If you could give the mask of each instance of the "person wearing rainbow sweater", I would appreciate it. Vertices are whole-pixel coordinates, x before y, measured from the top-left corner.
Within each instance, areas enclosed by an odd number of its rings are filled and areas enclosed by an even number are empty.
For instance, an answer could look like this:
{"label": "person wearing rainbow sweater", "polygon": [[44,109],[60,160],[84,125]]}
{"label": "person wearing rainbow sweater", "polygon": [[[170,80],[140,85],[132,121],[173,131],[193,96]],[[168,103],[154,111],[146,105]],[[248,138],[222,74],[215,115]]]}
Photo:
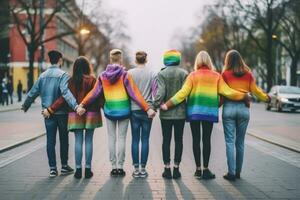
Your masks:
{"label": "person wearing rainbow sweater", "polygon": [[[106,118],[107,126],[109,150],[109,155],[112,166],[111,176],[125,176],[126,174],[123,169],[123,165],[125,160],[125,154],[126,138],[130,114],[131,114],[130,99],[134,100],[144,111],[146,111],[149,117],[154,117],[155,113],[146,102],[134,82],[130,74],[127,73],[122,65],[123,58],[122,57],[122,51],[118,49],[115,49],[110,52],[110,63],[105,70],[99,77],[93,89],[85,97],[80,104],[77,112],[80,116],[86,111],[83,109],[99,97],[103,92],[105,101],[103,110]],[[118,153],[116,156],[116,129],[118,125]]]}
{"label": "person wearing rainbow sweater", "polygon": [[[225,98],[223,108],[222,117],[224,133],[225,137],[228,171],[223,177],[228,180],[233,181],[237,178],[239,179],[242,168],[244,153],[244,144],[245,136],[250,117],[249,112],[249,104],[245,104],[244,102],[233,101],[229,99]],[[256,86],[255,80],[248,66],[246,65],[239,52],[235,50],[231,50],[226,54],[225,61],[222,76],[226,83],[232,88],[238,91],[245,93],[251,93],[255,95],[258,99],[265,102],[270,101],[269,96],[260,88]]]}
{"label": "person wearing rainbow sweater", "polygon": [[[245,93],[239,92],[232,89],[225,83],[221,75],[215,71],[209,54],[205,51],[200,51],[196,58],[194,67],[195,71],[189,74],[184,84],[180,90],[164,104],[160,108],[164,110],[167,110],[179,104],[187,99],[187,119],[190,123],[193,140],[193,150],[196,166],[195,178],[212,179],[216,177],[208,168],[211,149],[211,144],[210,140],[214,122],[218,122],[219,95],[222,95],[230,99],[237,100],[243,100],[245,97]],[[201,139],[200,126],[202,124],[203,155],[204,167],[202,175],[201,164],[201,156],[200,143]]]}

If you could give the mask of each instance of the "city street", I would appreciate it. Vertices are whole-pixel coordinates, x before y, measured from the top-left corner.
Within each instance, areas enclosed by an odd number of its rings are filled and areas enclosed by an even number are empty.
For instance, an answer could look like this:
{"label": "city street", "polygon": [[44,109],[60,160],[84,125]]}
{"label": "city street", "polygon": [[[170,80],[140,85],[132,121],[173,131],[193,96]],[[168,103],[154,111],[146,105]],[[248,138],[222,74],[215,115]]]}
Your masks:
{"label": "city street", "polygon": [[[192,148],[192,139],[189,124],[185,125],[183,159],[181,164],[182,178],[176,181],[162,179],[161,175],[163,168],[161,149],[161,131],[158,117],[155,118],[151,134],[151,141],[148,165],[149,177],[145,179],[133,179],[131,175],[132,171],[130,150],[131,138],[130,130],[128,130],[125,170],[128,174],[123,178],[112,178],[108,175],[111,169],[108,157],[107,139],[105,123],[103,127],[96,130],[94,140],[94,148],[93,165],[94,177],[89,180],[85,179],[75,180],[72,175],[66,176],[59,176],[53,179],[48,178],[48,168],[45,145],[45,135],[37,139],[0,154],[0,192],[2,200],[11,199],[100,199],[300,199],[300,154],[248,135],[246,139],[246,151],[242,179],[234,182],[229,182],[223,179],[222,175],[226,172],[226,160],[224,140],[221,123],[215,125],[212,138],[212,152],[210,164],[210,168],[216,175],[216,179],[210,181],[198,180],[192,177],[195,169]],[[251,121],[249,129],[261,133],[267,132],[276,136],[277,140],[284,139],[299,143],[300,113],[277,113],[265,111],[262,104],[252,104],[251,111]],[[44,130],[39,108],[35,107],[25,115],[20,111],[13,111],[0,113],[1,138],[17,132],[27,133],[36,132],[43,133]],[[74,167],[74,136],[70,132],[70,143],[69,164]]]}

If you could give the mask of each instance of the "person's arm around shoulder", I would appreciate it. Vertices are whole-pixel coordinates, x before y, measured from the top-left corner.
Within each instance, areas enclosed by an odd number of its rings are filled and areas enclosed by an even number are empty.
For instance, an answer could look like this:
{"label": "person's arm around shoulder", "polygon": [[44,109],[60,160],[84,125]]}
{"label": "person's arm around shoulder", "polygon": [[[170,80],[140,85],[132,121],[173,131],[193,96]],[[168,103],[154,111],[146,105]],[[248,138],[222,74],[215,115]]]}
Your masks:
{"label": "person's arm around shoulder", "polygon": [[41,77],[40,76],[28,93],[26,98],[22,106],[22,109],[25,113],[29,109],[31,105],[40,93],[40,81]]}
{"label": "person's arm around shoulder", "polygon": [[222,76],[220,74],[218,82],[218,92],[219,94],[224,96],[229,99],[238,101],[241,100],[245,99],[248,96],[247,93],[240,92],[229,87],[225,81],[224,80]]}

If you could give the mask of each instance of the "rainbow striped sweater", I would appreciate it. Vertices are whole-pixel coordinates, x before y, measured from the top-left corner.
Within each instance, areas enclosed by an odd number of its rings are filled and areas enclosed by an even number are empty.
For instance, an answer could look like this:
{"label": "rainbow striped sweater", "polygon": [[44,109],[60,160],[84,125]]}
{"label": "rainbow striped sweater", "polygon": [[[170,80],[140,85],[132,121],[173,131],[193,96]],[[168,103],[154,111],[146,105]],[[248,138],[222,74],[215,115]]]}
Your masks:
{"label": "rainbow striped sweater", "polygon": [[219,95],[223,95],[230,99],[237,100],[242,100],[246,94],[236,91],[230,88],[224,81],[220,74],[205,67],[202,67],[196,71],[195,71],[188,75],[186,81],[180,90],[171,98],[166,103],[167,107],[169,108],[179,104],[187,98],[187,120],[190,121],[197,120],[201,120],[213,122],[218,122]]}
{"label": "rainbow striped sweater", "polygon": [[232,70],[227,70],[222,73],[222,76],[224,80],[231,88],[241,92],[247,93],[250,92],[255,95],[258,99],[265,102],[269,100],[269,96],[259,87],[256,84],[254,77],[253,77],[251,72],[246,72],[244,75],[240,76],[235,76]]}
{"label": "rainbow striped sweater", "polygon": [[106,70],[100,75],[93,89],[86,96],[81,103],[86,106],[93,102],[103,91],[105,100],[104,107],[104,113],[107,118],[112,120],[116,120],[125,119],[129,117],[131,112],[130,103],[130,99],[134,100],[145,112],[149,109],[149,105],[147,103],[144,99],[137,87],[132,78],[123,68],[123,67],[116,64],[112,64],[107,66]]}

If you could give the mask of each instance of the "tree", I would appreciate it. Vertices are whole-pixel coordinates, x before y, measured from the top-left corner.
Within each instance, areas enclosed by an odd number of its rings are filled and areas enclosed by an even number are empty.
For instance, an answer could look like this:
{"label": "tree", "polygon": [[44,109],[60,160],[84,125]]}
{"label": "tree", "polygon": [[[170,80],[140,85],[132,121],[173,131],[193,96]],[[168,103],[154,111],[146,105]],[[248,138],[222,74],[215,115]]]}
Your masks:
{"label": "tree", "polygon": [[44,5],[42,5],[40,0],[33,0],[29,1],[25,0],[15,0],[11,2],[10,9],[11,16],[14,23],[18,32],[26,46],[28,53],[29,67],[29,71],[28,90],[32,87],[34,79],[33,75],[34,73],[34,64],[36,53],[39,47],[45,43],[71,34],[75,34],[75,29],[71,29],[64,32],[61,32],[49,37],[44,38],[44,34],[45,30],[53,28],[53,21],[58,13],[63,11],[71,13],[74,4],[73,0],[59,0],[47,1],[46,4],[50,9],[46,9],[51,11],[44,16],[42,25],[40,22],[40,16],[41,8],[44,8]]}
{"label": "tree", "polygon": [[[242,29],[246,30],[249,36],[254,42],[257,48],[264,56],[264,61],[266,65],[267,73],[267,86],[268,90],[271,88],[274,82],[274,74],[275,74],[273,50],[274,44],[273,36],[278,30],[281,20],[284,16],[289,0],[249,0],[245,1],[239,0],[228,0],[227,3],[229,9],[230,7],[231,14],[237,16],[239,20],[239,24]],[[261,32],[263,39],[257,37]]]}
{"label": "tree", "polygon": [[296,86],[297,84],[297,70],[298,64],[300,60],[300,6],[300,2],[297,0],[292,0],[290,4],[287,9],[287,15],[284,16],[281,20],[280,26],[281,34],[276,38],[279,44],[280,45],[285,49],[291,59],[290,71],[291,77],[290,84]]}

